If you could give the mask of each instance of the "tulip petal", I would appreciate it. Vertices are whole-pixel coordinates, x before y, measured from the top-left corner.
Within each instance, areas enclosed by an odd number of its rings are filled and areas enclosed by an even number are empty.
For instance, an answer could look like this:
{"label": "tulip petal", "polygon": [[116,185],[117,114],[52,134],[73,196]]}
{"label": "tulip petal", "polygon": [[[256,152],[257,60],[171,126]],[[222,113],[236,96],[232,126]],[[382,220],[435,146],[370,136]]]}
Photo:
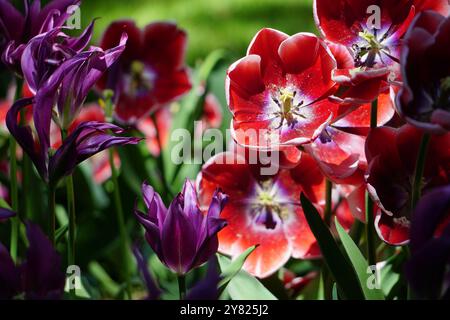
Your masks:
{"label": "tulip petal", "polygon": [[26,262],[23,266],[23,278],[24,288],[27,299],[58,299],[62,297],[64,290],[65,276],[61,268],[61,259],[49,241],[42,232],[37,225],[27,224],[27,237],[30,245],[27,251],[27,255]]}
{"label": "tulip petal", "polygon": [[0,272],[0,300],[7,300],[12,299],[15,295],[19,293],[21,288],[20,277],[20,273],[19,268],[16,267],[8,251],[4,245],[0,243],[0,270],[3,272]]}

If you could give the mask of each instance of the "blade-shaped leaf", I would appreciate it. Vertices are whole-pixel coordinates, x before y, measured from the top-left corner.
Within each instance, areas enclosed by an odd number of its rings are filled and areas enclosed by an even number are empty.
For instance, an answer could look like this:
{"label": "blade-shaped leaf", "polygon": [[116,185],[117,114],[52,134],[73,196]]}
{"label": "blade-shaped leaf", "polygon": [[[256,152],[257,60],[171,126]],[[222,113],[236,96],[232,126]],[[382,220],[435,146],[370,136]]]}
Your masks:
{"label": "blade-shaped leaf", "polygon": [[[234,300],[277,300],[277,298],[266,288],[262,285],[260,281],[243,270],[240,270],[230,282],[227,287],[227,290],[230,296]],[[222,270],[227,268],[231,263],[229,258],[222,256],[218,256],[219,263]]]}
{"label": "blade-shaped leaf", "polygon": [[338,290],[337,288],[337,284],[335,283],[333,283],[332,292],[332,299],[335,300],[339,300]]}
{"label": "blade-shaped leaf", "polygon": [[55,242],[58,243],[61,241],[68,230],[69,229],[69,225],[67,223],[56,230],[55,235]]}
{"label": "blade-shaped leaf", "polygon": [[242,268],[245,262],[248,257],[257,247],[256,245],[251,247],[246,250],[239,256],[230,263],[227,267],[223,269],[221,276],[222,280],[219,283],[219,296],[227,286],[232,279],[237,275]]}
{"label": "blade-shaped leaf", "polygon": [[312,231],[316,238],[321,250],[324,260],[328,267],[333,277],[346,299],[355,300],[360,300],[364,299],[364,295],[357,277],[353,268],[347,258],[344,256],[329,229],[325,224],[316,208],[312,204],[306,197],[304,194],[301,194],[301,202],[305,216]]}
{"label": "blade-shaped leaf", "polygon": [[368,283],[369,277],[372,277],[372,272],[368,273],[369,267],[367,262],[363,255],[356,244],[339,223],[337,218],[335,218],[335,222],[338,233],[344,248],[355,270],[360,282],[362,289],[367,300],[384,300],[384,296],[381,290],[375,288],[371,289],[369,288]]}
{"label": "blade-shaped leaf", "polygon": [[[173,120],[171,131],[171,135],[174,130],[182,128],[187,130],[190,134],[190,137],[194,137],[194,121],[201,119],[203,111],[203,107],[207,93],[209,92],[209,78],[211,74],[220,62],[225,57],[226,53],[221,50],[216,50],[209,54],[193,74],[193,82],[191,92],[181,101],[182,105]],[[165,176],[168,182],[173,182],[176,178],[183,166],[183,164],[179,164],[175,165],[171,160],[171,154],[173,149],[180,141],[170,140],[168,146],[163,151],[161,155],[165,164]],[[194,140],[190,142],[194,145]]]}

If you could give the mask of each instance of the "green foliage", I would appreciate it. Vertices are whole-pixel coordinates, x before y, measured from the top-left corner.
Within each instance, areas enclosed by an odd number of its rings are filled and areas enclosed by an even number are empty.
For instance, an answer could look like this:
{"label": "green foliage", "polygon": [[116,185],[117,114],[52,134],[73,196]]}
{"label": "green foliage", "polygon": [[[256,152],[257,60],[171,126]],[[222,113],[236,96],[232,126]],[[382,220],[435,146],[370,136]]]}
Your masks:
{"label": "green foliage", "polygon": [[[277,300],[275,296],[257,279],[245,271],[241,269],[233,278],[230,282],[227,287],[227,291],[232,300]],[[223,256],[219,256],[219,263],[222,270],[229,268],[232,262],[229,258]]]}
{"label": "green foliage", "polygon": [[222,1],[200,0],[129,0],[125,2],[115,1],[84,1],[82,9],[82,25],[87,25],[93,18],[102,17],[97,22],[94,39],[99,40],[104,29],[114,20],[126,18],[136,20],[139,26],[144,26],[150,22],[160,20],[170,20],[175,21],[189,33],[188,60],[191,64],[200,58],[205,57],[208,53],[218,49],[225,49],[230,51],[237,57],[244,53],[250,41],[257,31],[265,27],[275,28],[287,33],[292,34],[302,31],[315,32],[312,11],[312,0],[285,0],[281,2],[277,0],[232,0]]}
{"label": "green foliage", "polygon": [[333,277],[346,299],[354,300],[357,299],[364,299],[364,295],[356,274],[351,264],[348,260],[342,253],[339,247],[329,229],[324,222],[316,208],[312,204],[303,193],[301,196],[301,201],[304,212],[309,225],[316,238],[322,252],[323,258]]}

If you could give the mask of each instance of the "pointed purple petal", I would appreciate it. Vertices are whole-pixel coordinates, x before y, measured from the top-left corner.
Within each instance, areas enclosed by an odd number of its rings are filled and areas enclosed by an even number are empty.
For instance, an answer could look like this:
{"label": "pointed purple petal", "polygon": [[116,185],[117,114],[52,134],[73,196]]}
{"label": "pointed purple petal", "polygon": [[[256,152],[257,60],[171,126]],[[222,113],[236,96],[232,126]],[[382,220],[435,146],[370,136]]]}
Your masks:
{"label": "pointed purple petal", "polygon": [[123,129],[112,124],[93,121],[80,124],[66,139],[50,160],[49,165],[49,179],[51,183],[55,184],[63,177],[71,174],[77,165],[96,154],[104,150],[114,146],[121,146],[131,144],[136,144],[141,140],[140,138],[115,136],[114,134],[119,134],[123,132]]}
{"label": "pointed purple petal", "polygon": [[196,242],[197,242],[195,230],[192,224],[183,213],[182,203],[180,203],[179,199],[176,197],[169,207],[163,228],[162,237],[162,247],[166,265],[175,272],[181,274],[185,274],[191,269],[196,253]]}
{"label": "pointed purple petal", "polygon": [[159,194],[148,184],[144,182],[141,189],[144,201],[147,208],[148,215],[154,219],[160,230],[162,230],[167,211],[167,210]]}
{"label": "pointed purple petal", "polygon": [[200,214],[200,209],[199,211],[198,204],[197,195],[194,187],[189,179],[186,179],[184,184],[183,187],[182,193],[181,193],[183,197],[183,206],[185,215],[189,218],[191,216],[195,215]]}
{"label": "pointed purple petal", "polygon": [[[10,109],[7,114],[6,121],[7,127],[11,134],[16,140],[22,148],[29,156],[33,162],[41,176],[47,182],[48,174],[46,165],[47,153],[47,149],[43,150],[42,148],[42,144],[39,144],[37,148],[36,144],[33,138],[32,132],[30,126],[20,126],[18,122],[18,118],[21,110],[32,105],[34,99],[30,98],[26,98],[17,101]],[[41,146],[40,150],[39,148],[39,145]]]}
{"label": "pointed purple petal", "polygon": [[22,267],[22,273],[25,293],[27,299],[58,299],[62,297],[64,290],[65,276],[61,268],[61,259],[58,254],[52,246],[50,242],[41,231],[38,226],[29,223],[27,226],[27,236],[29,243],[29,247],[27,251],[26,260]]}
{"label": "pointed purple petal", "polygon": [[19,268],[16,267],[7,249],[0,243],[0,296],[0,300],[7,300],[11,299],[20,292],[20,275]]}
{"label": "pointed purple petal", "polygon": [[186,300],[217,300],[219,292],[218,289],[218,285],[221,279],[218,269],[217,259],[214,255],[208,262],[208,270],[206,276],[189,291]]}
{"label": "pointed purple petal", "polygon": [[16,216],[16,213],[14,211],[4,208],[0,208],[0,221]]}
{"label": "pointed purple petal", "polygon": [[146,285],[148,293],[148,295],[147,299],[152,300],[158,300],[162,292],[161,291],[158,287],[154,280],[151,276],[146,262],[144,258],[136,245],[133,249],[133,252],[137,262],[138,268],[140,272],[144,279],[144,281]]}

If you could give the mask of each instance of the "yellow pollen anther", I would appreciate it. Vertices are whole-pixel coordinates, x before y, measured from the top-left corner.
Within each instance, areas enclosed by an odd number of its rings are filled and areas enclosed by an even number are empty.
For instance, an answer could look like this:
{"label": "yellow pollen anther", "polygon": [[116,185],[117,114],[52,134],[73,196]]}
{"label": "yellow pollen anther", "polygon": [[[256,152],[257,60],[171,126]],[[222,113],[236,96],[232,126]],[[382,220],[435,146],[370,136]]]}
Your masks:
{"label": "yellow pollen anther", "polygon": [[375,35],[367,31],[363,31],[365,32],[359,32],[359,37],[365,40],[369,45],[371,49],[381,50],[383,47],[379,41],[377,40]]}
{"label": "yellow pollen anther", "polygon": [[280,97],[280,101],[282,109],[282,112],[285,114],[289,113],[293,105],[294,99],[295,97],[293,93],[287,90],[283,90],[281,93]]}
{"label": "yellow pollen anther", "polygon": [[135,75],[139,75],[143,73],[145,67],[143,63],[139,61],[133,61],[131,64],[131,73]]}
{"label": "yellow pollen anther", "polygon": [[274,203],[273,198],[268,192],[264,191],[261,191],[259,195],[259,201],[260,205],[265,206],[272,207]]}
{"label": "yellow pollen anther", "polygon": [[450,91],[450,76],[448,77],[447,77],[441,80],[441,87],[442,91],[446,92],[449,91]]}

